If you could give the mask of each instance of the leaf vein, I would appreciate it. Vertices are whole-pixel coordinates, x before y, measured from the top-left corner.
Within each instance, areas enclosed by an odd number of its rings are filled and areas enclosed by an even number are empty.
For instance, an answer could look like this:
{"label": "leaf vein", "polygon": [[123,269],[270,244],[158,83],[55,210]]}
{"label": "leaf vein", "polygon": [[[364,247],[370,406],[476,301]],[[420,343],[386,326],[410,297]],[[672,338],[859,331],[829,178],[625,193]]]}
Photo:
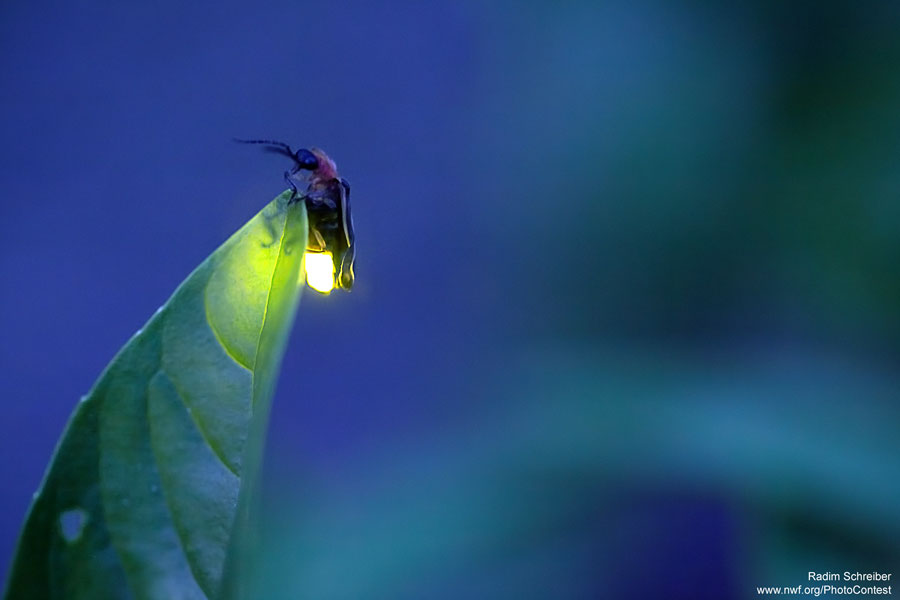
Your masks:
{"label": "leaf vein", "polygon": [[213,324],[213,321],[210,317],[208,306],[204,300],[204,310],[205,318],[215,338],[224,351],[236,364],[245,369],[252,372],[252,367],[241,360],[229,345],[225,341]]}
{"label": "leaf vein", "polygon": [[[189,555],[185,541],[185,534],[183,529],[179,526],[177,521],[174,516],[174,510],[170,500],[168,486],[165,485],[165,481],[159,468],[160,459],[156,452],[151,440],[151,447],[153,450],[156,463],[156,469],[160,476],[160,480],[162,484],[162,497],[168,513],[169,519],[188,567],[195,582],[205,598],[209,599],[210,595],[202,586],[194,564]],[[152,429],[153,425],[153,421],[150,414],[150,404],[148,400],[146,407],[146,414],[148,429]],[[177,393],[177,388],[165,372],[160,368],[154,376],[160,374],[168,379]]]}
{"label": "leaf vein", "polygon": [[196,417],[186,395],[179,387],[173,378],[161,367],[157,372],[167,378],[172,385],[179,399],[184,406],[191,420],[204,442],[227,470],[240,479],[240,477],[235,468],[230,465],[220,447],[214,443],[205,430],[201,423]]}
{"label": "leaf vein", "polygon": [[[283,255],[284,249],[284,240],[286,232],[288,228],[288,221],[289,215],[286,214],[279,241],[278,254],[272,272],[267,290],[266,299],[263,309],[263,313],[256,345],[254,352],[254,364],[258,361],[259,355],[260,345],[262,341],[268,315],[268,311],[272,293],[272,288],[279,263]],[[256,371],[254,368],[251,372],[251,415],[255,408],[256,394]]]}

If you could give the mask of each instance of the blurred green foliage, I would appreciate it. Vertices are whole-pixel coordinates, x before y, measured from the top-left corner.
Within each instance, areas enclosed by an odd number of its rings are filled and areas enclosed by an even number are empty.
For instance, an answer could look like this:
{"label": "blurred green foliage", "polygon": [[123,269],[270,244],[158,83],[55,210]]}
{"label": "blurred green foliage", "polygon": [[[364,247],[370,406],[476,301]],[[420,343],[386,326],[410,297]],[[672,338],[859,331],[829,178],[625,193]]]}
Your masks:
{"label": "blurred green foliage", "polygon": [[[896,360],[900,346],[900,172],[896,165],[900,136],[900,11],[894,3],[743,3],[583,2],[480,11],[485,59],[471,101],[473,140],[465,190],[453,206],[473,232],[455,276],[466,285],[459,300],[488,303],[491,317],[473,337],[471,370],[457,421],[374,454],[352,458],[334,480],[311,472],[296,492],[279,479],[270,532],[272,597],[421,598],[753,598],[756,585],[798,585],[811,570],[891,570],[900,556],[900,478]],[[299,571],[279,577],[288,564]]]}

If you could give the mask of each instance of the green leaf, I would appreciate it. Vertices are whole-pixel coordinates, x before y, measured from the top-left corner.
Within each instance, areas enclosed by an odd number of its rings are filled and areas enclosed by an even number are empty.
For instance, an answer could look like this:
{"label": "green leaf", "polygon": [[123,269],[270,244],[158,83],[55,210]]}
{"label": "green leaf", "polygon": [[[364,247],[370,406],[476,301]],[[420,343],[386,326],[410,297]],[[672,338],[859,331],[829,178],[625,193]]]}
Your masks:
{"label": "green leaf", "polygon": [[7,585],[5,599],[211,599],[242,594],[253,531],[249,530],[268,414],[278,372],[302,287],[301,277],[308,222],[302,202],[288,205],[289,191],[280,195],[212,254],[179,287],[165,305],[128,341],[75,409],[28,513]]}

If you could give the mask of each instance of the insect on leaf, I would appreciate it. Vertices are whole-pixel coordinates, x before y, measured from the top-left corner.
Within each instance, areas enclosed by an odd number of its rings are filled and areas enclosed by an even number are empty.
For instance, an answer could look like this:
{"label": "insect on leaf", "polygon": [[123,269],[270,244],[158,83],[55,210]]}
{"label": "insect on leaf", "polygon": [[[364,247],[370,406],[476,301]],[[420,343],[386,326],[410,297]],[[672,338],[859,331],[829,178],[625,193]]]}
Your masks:
{"label": "insect on leaf", "polygon": [[5,599],[211,599],[224,597],[227,563],[230,595],[240,591],[241,562],[272,394],[300,293],[308,221],[303,203],[289,204],[290,191],[277,197],[194,270],[150,320],[123,347],[74,411],[27,516],[7,583]]}

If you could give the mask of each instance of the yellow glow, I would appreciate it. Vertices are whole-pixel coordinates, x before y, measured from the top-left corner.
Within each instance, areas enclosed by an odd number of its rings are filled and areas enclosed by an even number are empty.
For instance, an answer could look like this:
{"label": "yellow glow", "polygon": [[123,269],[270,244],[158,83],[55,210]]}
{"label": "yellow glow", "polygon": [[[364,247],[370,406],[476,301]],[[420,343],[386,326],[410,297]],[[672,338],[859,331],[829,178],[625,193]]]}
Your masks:
{"label": "yellow glow", "polygon": [[334,267],[331,253],[327,252],[305,252],[305,259],[306,280],[308,285],[316,291],[327,294],[334,288]]}

